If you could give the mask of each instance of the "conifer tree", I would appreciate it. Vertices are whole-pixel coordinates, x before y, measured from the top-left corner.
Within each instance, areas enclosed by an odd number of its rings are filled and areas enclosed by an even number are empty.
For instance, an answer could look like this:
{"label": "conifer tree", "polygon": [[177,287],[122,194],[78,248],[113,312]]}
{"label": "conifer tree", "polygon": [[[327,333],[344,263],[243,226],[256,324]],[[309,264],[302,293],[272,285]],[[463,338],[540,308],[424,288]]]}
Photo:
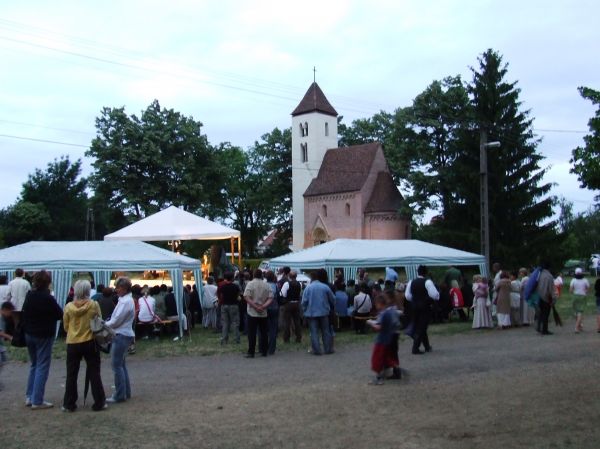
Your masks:
{"label": "conifer tree", "polygon": [[473,80],[468,86],[471,102],[471,120],[463,128],[458,146],[460,153],[454,164],[452,183],[455,187],[454,206],[449,208],[450,213],[445,217],[444,226],[448,232],[445,236],[447,243],[457,244],[475,251],[480,250],[480,181],[479,159],[480,129],[487,131],[488,141],[499,141],[502,147],[488,150],[488,176],[490,239],[491,259],[513,267],[528,263],[534,263],[536,258],[545,257],[550,253],[549,242],[556,238],[555,223],[551,220],[555,199],[549,195],[551,184],[542,182],[547,169],[541,166],[544,158],[538,151],[539,140],[533,134],[533,123],[528,110],[523,110],[517,83],[507,81],[507,66],[498,53],[490,49],[479,57],[479,67],[472,68]]}

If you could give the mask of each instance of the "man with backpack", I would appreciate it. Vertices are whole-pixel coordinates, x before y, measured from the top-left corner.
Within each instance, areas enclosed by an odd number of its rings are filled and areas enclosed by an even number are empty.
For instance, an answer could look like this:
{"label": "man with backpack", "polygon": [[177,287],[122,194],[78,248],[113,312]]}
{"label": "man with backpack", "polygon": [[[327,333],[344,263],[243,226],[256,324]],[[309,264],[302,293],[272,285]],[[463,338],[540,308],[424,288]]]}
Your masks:
{"label": "man with backpack", "polygon": [[300,305],[302,286],[297,280],[297,273],[294,271],[290,271],[288,275],[289,279],[284,282],[279,293],[280,304],[283,308],[283,326],[284,328],[283,339],[285,343],[290,343],[291,327],[293,324],[295,335],[295,339],[296,343],[300,343],[302,339],[302,330],[300,309]]}

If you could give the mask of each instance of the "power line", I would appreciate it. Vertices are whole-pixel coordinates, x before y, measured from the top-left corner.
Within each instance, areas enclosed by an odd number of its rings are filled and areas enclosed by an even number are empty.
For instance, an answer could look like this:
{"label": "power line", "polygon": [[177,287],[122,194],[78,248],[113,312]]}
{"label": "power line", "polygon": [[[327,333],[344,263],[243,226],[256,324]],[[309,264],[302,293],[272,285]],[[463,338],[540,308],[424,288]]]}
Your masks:
{"label": "power line", "polygon": [[[94,56],[83,53],[56,48],[23,40],[0,36],[0,38],[8,41],[40,48],[68,55],[127,68],[164,74],[177,78],[182,74],[176,74],[171,71],[161,70],[125,62],[116,61],[111,59]],[[271,97],[276,99],[296,102],[297,98],[270,93],[260,90],[246,88],[200,78],[192,72],[183,75],[200,82],[258,95]],[[278,90],[283,90],[287,93],[297,92],[300,88],[283,84],[264,81],[258,79],[225,74],[225,76],[233,79],[237,78],[239,83]],[[44,32],[68,37],[70,39],[82,42],[84,46],[101,48],[108,46],[88,39],[76,38],[65,34],[4,19],[0,19],[0,28],[3,22],[10,25],[10,27],[37,29]],[[63,129],[34,124],[27,124],[23,122],[2,121],[9,123],[18,124],[81,134],[88,134],[81,131]],[[533,132],[586,133],[586,131],[562,129],[552,129],[532,128]],[[364,110],[341,106],[341,109],[368,114],[372,114]],[[114,54],[124,54],[118,47],[112,47],[118,50],[108,49]],[[519,143],[511,140],[504,138],[506,144]],[[439,117],[426,117],[420,116],[424,118],[438,119]],[[340,97],[353,101],[355,100],[348,97]],[[216,74],[221,72],[211,70]],[[377,113],[383,109],[378,109]],[[36,32],[37,36],[41,34]]]}
{"label": "power line", "polygon": [[[212,72],[223,78],[228,78],[235,82],[255,87],[281,91],[285,94],[301,95],[302,88],[272,81],[266,81],[255,78],[242,76],[212,69],[202,68],[206,72]],[[154,70],[129,63],[115,61],[105,58],[89,55],[79,52],[60,49],[19,39],[7,37],[0,37],[2,39],[9,41],[75,56],[110,64],[118,65],[129,68],[154,71],[158,73],[174,75],[167,72]],[[366,108],[378,112],[381,104],[362,100],[356,105],[357,99],[338,95],[332,93],[331,97],[337,98],[339,103],[348,104],[348,100],[353,103],[348,106],[338,106],[342,109],[363,113],[371,113],[359,108]],[[132,59],[131,54],[116,51],[111,48],[103,48],[107,44],[101,44],[87,39],[75,38],[65,34],[51,31],[42,28],[38,28],[44,32],[66,36],[73,41],[83,41],[82,45],[96,50],[107,51],[115,55],[122,56]],[[242,88],[203,79],[202,82],[228,88],[243,90]],[[22,27],[36,28],[10,21],[0,19],[0,21],[18,25]],[[278,96],[281,98],[296,102],[296,98]],[[251,91],[263,95],[274,95],[261,91]],[[24,34],[32,34],[39,37],[40,32],[32,33],[19,31]],[[166,61],[153,61],[158,65],[164,64]],[[193,72],[198,70],[188,67],[182,66],[188,70]],[[136,59],[145,55],[137,53]],[[42,35],[47,40],[52,40],[46,36]],[[9,31],[15,31],[9,27]],[[4,26],[0,23],[0,28]]]}
{"label": "power line", "polygon": [[84,145],[66,142],[43,139],[34,138],[22,136],[9,135],[5,134],[0,134],[0,137],[21,140],[38,142],[42,143],[46,143],[60,145],[76,147],[85,148],[89,148],[89,145]]}
{"label": "power line", "polygon": [[0,118],[0,123],[4,123],[16,125],[40,128],[63,132],[74,133],[90,136],[90,132],[78,130],[64,128],[60,128],[43,125],[32,123],[18,121],[6,120]]}
{"label": "power line", "polygon": [[[166,71],[90,55],[78,52],[61,49],[8,37],[0,36],[0,39],[40,48],[90,60],[134,69],[153,72],[176,77],[181,75]],[[71,36],[67,34],[4,19],[0,19],[0,27],[4,27],[13,31],[14,28],[28,28],[65,37],[74,41],[79,41],[85,46],[110,52],[116,55],[130,57],[130,54],[125,53],[118,47],[111,46],[87,39]],[[282,91],[287,94],[299,92],[301,88],[276,82],[261,80],[256,78],[246,77],[235,74],[203,68],[203,70],[215,73],[239,83],[256,87]],[[203,83],[271,97],[279,99],[293,101],[298,99],[287,96],[278,95],[258,90],[241,87],[200,78],[192,73],[186,76]],[[568,133],[585,133],[587,131],[563,129],[534,129],[534,131],[543,132]],[[350,111],[371,114],[363,109],[357,109],[354,105],[348,106],[342,105],[338,108]],[[384,109],[372,102],[367,102],[373,104],[372,109],[376,114]],[[341,99],[345,103],[344,98],[355,103],[355,98],[333,95],[332,96]],[[40,36],[40,32],[28,33]],[[357,106],[360,107],[367,104],[362,99],[363,105]],[[10,26],[2,25],[2,21]],[[366,107],[371,109],[371,105]],[[162,61],[154,61],[159,63]]]}

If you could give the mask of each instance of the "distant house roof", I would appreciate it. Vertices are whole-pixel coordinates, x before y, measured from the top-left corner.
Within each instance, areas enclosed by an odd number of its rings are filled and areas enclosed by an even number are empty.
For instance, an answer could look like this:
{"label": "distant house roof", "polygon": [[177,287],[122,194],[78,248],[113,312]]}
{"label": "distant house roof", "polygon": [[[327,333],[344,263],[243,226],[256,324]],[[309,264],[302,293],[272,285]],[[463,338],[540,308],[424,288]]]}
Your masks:
{"label": "distant house roof", "polygon": [[365,213],[390,212],[398,212],[404,200],[402,196],[394,182],[393,178],[389,172],[381,171],[378,174],[374,188],[370,199],[365,209]]}
{"label": "distant house roof", "polygon": [[329,102],[321,89],[316,82],[313,82],[307,91],[305,95],[299,104],[294,110],[291,115],[296,116],[303,114],[314,112],[319,112],[336,117],[338,114],[331,104]]}
{"label": "distant house roof", "polygon": [[320,168],[317,177],[313,179],[304,194],[305,197],[335,193],[350,192],[361,190],[368,176],[377,151],[381,147],[381,143],[371,143],[341,148],[330,149],[326,152]]}
{"label": "distant house roof", "polygon": [[275,229],[270,232],[262,241],[258,243],[258,246],[266,249],[267,248],[271,246],[274,242],[276,238],[278,233],[277,229]]}

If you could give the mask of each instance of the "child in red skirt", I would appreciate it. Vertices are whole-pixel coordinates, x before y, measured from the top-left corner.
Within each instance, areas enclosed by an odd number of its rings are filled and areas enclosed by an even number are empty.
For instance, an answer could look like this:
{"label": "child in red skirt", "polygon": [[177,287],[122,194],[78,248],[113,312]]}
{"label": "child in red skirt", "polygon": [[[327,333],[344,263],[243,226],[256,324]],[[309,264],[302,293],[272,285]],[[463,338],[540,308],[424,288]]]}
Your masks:
{"label": "child in red skirt", "polygon": [[380,295],[375,298],[375,306],[378,313],[377,320],[370,320],[366,322],[377,332],[373,349],[371,360],[371,368],[375,373],[375,378],[370,383],[373,385],[382,385],[385,377],[385,372],[386,368],[392,368],[394,373],[399,372],[397,349],[393,347],[394,339],[398,326],[398,315],[396,310],[387,303],[386,296]]}

